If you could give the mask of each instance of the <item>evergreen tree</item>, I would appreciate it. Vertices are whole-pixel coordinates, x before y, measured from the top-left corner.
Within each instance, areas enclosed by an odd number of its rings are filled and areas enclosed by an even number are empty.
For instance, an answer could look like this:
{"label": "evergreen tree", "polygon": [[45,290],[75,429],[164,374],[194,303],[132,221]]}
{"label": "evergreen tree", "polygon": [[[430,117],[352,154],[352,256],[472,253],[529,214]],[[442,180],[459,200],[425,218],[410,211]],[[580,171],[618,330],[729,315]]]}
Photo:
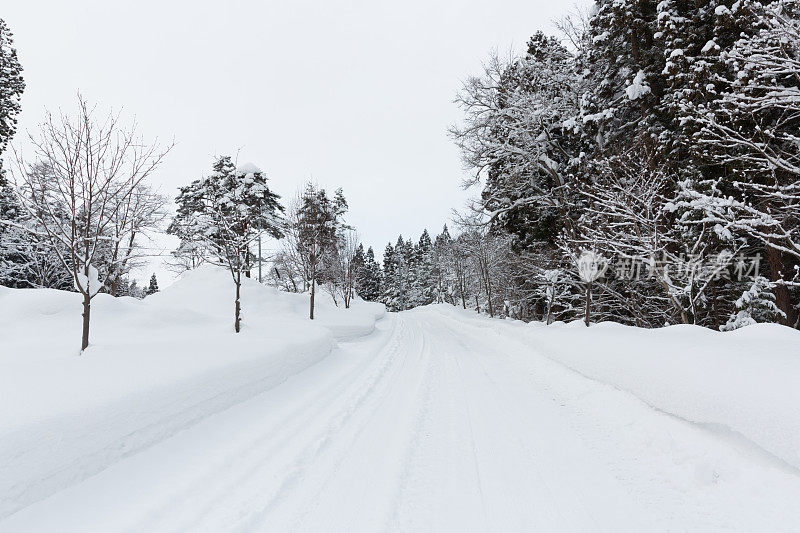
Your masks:
{"label": "evergreen tree", "polygon": [[390,311],[400,311],[408,309],[409,277],[410,272],[409,263],[410,258],[409,247],[401,235],[393,248],[389,243],[384,256],[384,283],[382,301]]}
{"label": "evergreen tree", "polygon": [[341,189],[337,190],[335,198],[332,202],[324,189],[320,189],[309,183],[302,194],[297,215],[297,240],[296,245],[298,254],[303,258],[302,262],[306,271],[305,278],[310,284],[309,318],[313,320],[314,316],[316,287],[320,280],[325,278],[325,266],[326,255],[335,251],[337,239],[337,233],[342,224],[341,217],[347,209],[346,201],[341,193]]}
{"label": "evergreen tree", "polygon": [[484,188],[479,202],[474,208],[489,213],[492,226],[517,236],[516,247],[524,249],[540,241],[554,241],[558,234],[572,224],[570,209],[576,202],[570,186],[575,177],[582,153],[589,151],[575,132],[580,130],[584,122],[578,117],[587,87],[580,66],[559,39],[538,32],[531,39],[524,57],[507,62],[495,57],[490,60],[482,76],[469,78],[457,100],[465,112],[465,124],[452,133],[466,163],[476,171],[471,184],[483,181]]}
{"label": "evergreen tree", "polygon": [[153,273],[150,279],[148,288],[146,289],[145,294],[149,296],[158,292],[159,290],[157,279],[155,273]]}
{"label": "evergreen tree", "polygon": [[432,254],[432,259],[436,281],[436,301],[440,303],[445,301],[450,303],[455,304],[454,295],[455,284],[453,262],[454,243],[446,224],[445,224],[441,233],[436,237],[433,247]]}
{"label": "evergreen tree", "polygon": [[16,117],[21,109],[20,100],[25,87],[25,83],[22,76],[22,68],[18,60],[16,50],[13,46],[13,35],[4,21],[0,18],[0,155],[4,152],[8,143],[15,133],[17,125]]}
{"label": "evergreen tree", "polygon": [[350,266],[353,270],[354,286],[355,293],[363,299],[362,292],[362,287],[364,283],[364,279],[366,274],[366,256],[363,243],[359,243]]}
{"label": "evergreen tree", "polygon": [[377,301],[381,295],[381,272],[380,267],[376,261],[372,247],[369,247],[365,254],[363,245],[360,245],[357,252],[355,261],[357,265],[356,280],[356,292],[364,301]]}
{"label": "evergreen tree", "polygon": [[764,322],[775,322],[784,315],[775,302],[775,297],[771,290],[770,282],[766,278],[758,276],[753,281],[749,288],[743,292],[739,299],[735,301],[736,311],[725,324],[719,328],[723,331],[729,331],[752,324]]}
{"label": "evergreen tree", "polygon": [[395,263],[394,259],[395,251],[391,243],[387,243],[383,257],[383,284],[381,294],[381,301],[386,302],[389,287],[393,282],[395,275]]}
{"label": "evergreen tree", "polygon": [[23,232],[10,224],[21,224],[23,217],[22,209],[17,200],[15,191],[6,178],[3,168],[2,155],[16,130],[17,116],[21,109],[20,100],[25,87],[22,72],[13,43],[13,37],[5,22],[0,18],[0,285],[17,286],[25,286],[27,274],[24,272],[27,261],[20,249],[21,243],[27,239]]}
{"label": "evergreen tree", "polygon": [[426,228],[420,237],[419,242],[416,248],[416,271],[413,300],[413,306],[427,305],[435,302],[437,295],[438,277],[433,255],[433,244]]}
{"label": "evergreen tree", "polygon": [[382,289],[382,274],[380,266],[375,259],[373,248],[369,247],[366,253],[364,264],[362,268],[361,283],[359,295],[366,301],[378,301],[381,295]]}
{"label": "evergreen tree", "polygon": [[282,237],[282,213],[284,209],[279,202],[280,197],[268,188],[266,174],[250,163],[237,169],[229,156],[222,156],[213,164],[213,172],[209,176],[196,180],[186,187],[182,187],[176,201],[179,209],[167,232],[179,236],[183,243],[196,243],[196,247],[205,251],[227,267],[235,284],[234,329],[238,334],[241,324],[241,307],[240,292],[242,275],[246,276],[254,257],[249,247],[263,231],[276,238]]}
{"label": "evergreen tree", "polygon": [[15,287],[26,286],[27,270],[29,259],[23,251],[29,238],[25,231],[20,230],[17,226],[24,223],[22,207],[17,200],[16,192],[0,168],[0,285]]}
{"label": "evergreen tree", "polygon": [[126,277],[123,277],[120,281],[118,292],[118,296],[127,296],[139,299],[143,299],[147,294],[147,290],[139,287],[136,279],[130,280]]}

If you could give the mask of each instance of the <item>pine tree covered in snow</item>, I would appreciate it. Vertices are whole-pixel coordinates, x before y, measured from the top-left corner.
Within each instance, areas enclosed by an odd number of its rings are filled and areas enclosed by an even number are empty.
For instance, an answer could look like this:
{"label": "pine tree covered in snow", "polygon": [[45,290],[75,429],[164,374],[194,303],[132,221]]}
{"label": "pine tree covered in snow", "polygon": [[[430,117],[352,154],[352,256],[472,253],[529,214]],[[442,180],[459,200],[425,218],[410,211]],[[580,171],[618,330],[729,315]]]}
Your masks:
{"label": "pine tree covered in snow", "polygon": [[279,196],[269,189],[266,174],[254,165],[248,163],[236,169],[230,157],[222,156],[214,163],[213,170],[209,175],[194,181],[189,185],[181,188],[176,200],[178,211],[167,231],[179,237],[183,243],[191,243],[191,247],[182,245],[180,249],[202,250],[229,270],[235,285],[234,316],[234,330],[239,333],[241,326],[241,312],[240,291],[242,276],[247,276],[254,260],[251,247],[260,234],[265,233],[276,238],[282,237],[282,215],[284,208],[279,202]]}
{"label": "pine tree covered in snow", "polygon": [[[381,295],[382,289],[382,272],[380,266],[377,262],[372,247],[369,247],[363,257],[358,268],[356,279],[356,293],[363,299],[367,301],[378,301]],[[363,254],[363,244],[360,249]]]}
{"label": "pine tree covered in snow", "polygon": [[[20,99],[25,88],[25,84],[22,74],[22,68],[18,60],[16,50],[13,45],[13,35],[4,21],[0,18],[0,156],[4,152],[10,140],[16,131],[17,121],[16,117],[21,110]],[[2,167],[0,161],[0,173]]]}
{"label": "pine tree covered in snow", "polygon": [[415,265],[417,272],[415,276],[411,300],[413,306],[427,305],[435,302],[437,298],[438,275],[436,266],[433,255],[433,244],[426,228],[421,235],[418,244],[415,249]]}
{"label": "pine tree covered in snow", "polygon": [[737,310],[720,329],[724,331],[729,331],[755,323],[776,321],[783,313],[775,303],[775,297],[771,290],[770,282],[765,278],[760,276],[755,278],[750,287],[734,302]]}
{"label": "pine tree covered in snow", "polygon": [[315,298],[318,283],[331,273],[325,273],[326,257],[336,252],[337,238],[343,225],[342,217],[347,210],[347,204],[341,190],[337,191],[334,198],[330,199],[326,191],[309,183],[301,194],[297,208],[297,215],[294,222],[296,231],[295,250],[300,258],[304,273],[304,277],[310,288],[309,311],[309,318],[314,320]]}
{"label": "pine tree covered in snow", "polygon": [[13,43],[13,37],[5,22],[0,18],[0,285],[18,286],[24,275],[21,271],[26,263],[19,250],[19,243],[26,238],[22,232],[11,224],[21,224],[23,216],[22,208],[17,201],[16,192],[8,180],[3,168],[2,155],[16,130],[16,117],[21,109],[20,100],[25,87],[22,72]]}
{"label": "pine tree covered in snow", "polygon": [[382,300],[389,310],[398,311],[409,309],[409,292],[412,285],[410,263],[413,259],[410,252],[412,248],[400,235],[394,247],[388,244],[384,255],[384,279]]}
{"label": "pine tree covered in snow", "polygon": [[158,281],[154,272],[151,276],[148,287],[145,291],[145,295],[151,295],[159,292]]}

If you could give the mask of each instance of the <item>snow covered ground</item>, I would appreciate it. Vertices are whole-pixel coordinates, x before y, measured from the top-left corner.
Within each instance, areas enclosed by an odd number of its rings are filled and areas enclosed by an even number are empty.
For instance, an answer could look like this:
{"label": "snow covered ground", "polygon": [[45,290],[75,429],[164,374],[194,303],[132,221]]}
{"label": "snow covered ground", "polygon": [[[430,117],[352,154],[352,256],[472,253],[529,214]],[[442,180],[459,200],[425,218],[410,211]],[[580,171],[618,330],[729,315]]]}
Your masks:
{"label": "snow covered ground", "polygon": [[776,326],[754,326],[726,334],[684,326],[649,331],[605,323],[587,329],[577,324],[542,325],[489,319],[442,304],[384,316],[382,307],[360,302],[350,311],[323,302],[314,325],[305,320],[306,297],[279,293],[248,282],[244,295],[245,331],[232,334],[232,283],[221,273],[204,268],[144,302],[99,297],[94,309],[93,346],[77,358],[79,304],[75,296],[51,291],[1,291],[0,302],[0,531],[491,531],[796,531],[800,526],[800,401],[800,333]]}
{"label": "snow covered ground", "polygon": [[328,356],[338,340],[371,333],[384,310],[382,305],[358,302],[346,313],[338,311],[325,293],[320,292],[315,323],[307,321],[307,297],[279,292],[246,278],[243,289],[243,332],[238,335],[233,332],[234,284],[226,271],[209,267],[193,271],[164,291],[142,301],[98,295],[92,303],[91,347],[78,357],[81,313],[79,295],[53,290],[14,290],[0,286],[0,517],[95,474],[115,462],[167,438],[206,417],[259,394]]}

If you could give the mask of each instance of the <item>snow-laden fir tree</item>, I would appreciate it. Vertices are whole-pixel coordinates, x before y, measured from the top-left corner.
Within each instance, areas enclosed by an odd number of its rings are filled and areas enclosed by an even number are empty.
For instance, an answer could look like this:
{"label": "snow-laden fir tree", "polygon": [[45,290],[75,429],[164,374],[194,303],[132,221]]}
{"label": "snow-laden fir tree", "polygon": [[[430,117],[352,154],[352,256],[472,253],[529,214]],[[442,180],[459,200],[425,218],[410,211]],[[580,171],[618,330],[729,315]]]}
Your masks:
{"label": "snow-laden fir tree", "polygon": [[247,276],[255,258],[250,248],[262,233],[278,238],[282,236],[282,214],[284,209],[279,201],[280,197],[269,188],[266,174],[253,164],[246,164],[237,168],[229,156],[222,156],[215,162],[211,173],[181,188],[176,200],[178,211],[167,232],[179,236],[182,242],[194,244],[188,248],[206,250],[214,260],[225,266],[231,274],[235,287],[234,312],[234,330],[238,333],[241,328],[241,306],[240,291],[243,276]]}
{"label": "snow-laden fir tree", "polygon": [[308,183],[300,196],[293,221],[295,232],[294,247],[303,271],[303,277],[309,286],[309,319],[314,319],[316,289],[320,279],[325,280],[326,258],[336,252],[337,240],[344,225],[342,217],[347,210],[347,205],[341,190],[337,190],[332,200],[325,190]]}
{"label": "snow-laden fir tree", "polygon": [[411,264],[413,260],[412,254],[413,246],[410,242],[406,242],[401,235],[392,249],[391,243],[387,247],[384,256],[384,280],[382,300],[389,310],[398,311],[409,309],[409,296],[410,288],[413,284]]}
{"label": "snow-laden fir tree", "polygon": [[22,68],[18,60],[16,50],[13,46],[13,35],[4,21],[0,18],[0,285],[18,286],[20,277],[25,277],[22,271],[26,262],[17,249],[20,241],[25,239],[24,234],[11,224],[21,224],[23,216],[21,206],[17,203],[16,192],[8,180],[4,172],[2,155],[16,130],[17,116],[21,109],[20,101],[25,85],[22,75]]}
{"label": "snow-laden fir tree", "polygon": [[725,324],[719,328],[723,331],[729,331],[752,324],[764,322],[775,322],[784,313],[776,306],[775,297],[771,290],[771,284],[765,277],[757,276],[749,287],[735,303],[736,311]]}
{"label": "snow-laden fir tree", "polygon": [[360,297],[367,301],[378,301],[381,295],[382,289],[382,272],[380,266],[376,260],[373,248],[369,247],[364,256],[363,263],[359,269],[356,281],[357,292]]}
{"label": "snow-laden fir tree", "polygon": [[151,276],[148,287],[145,291],[145,295],[151,295],[159,292],[159,289],[156,275],[154,272]]}
{"label": "snow-laden fir tree", "polygon": [[[18,60],[17,53],[13,45],[13,35],[4,20],[0,19],[0,156],[4,152],[17,127],[17,116],[21,109],[21,97],[26,85],[22,75],[22,68]],[[0,159],[0,168],[3,163]]]}
{"label": "snow-laden fir tree", "polygon": [[415,263],[416,273],[412,290],[411,303],[414,307],[433,303],[437,300],[438,277],[437,267],[434,261],[433,252],[433,244],[426,228],[421,235],[418,243],[415,249]]}

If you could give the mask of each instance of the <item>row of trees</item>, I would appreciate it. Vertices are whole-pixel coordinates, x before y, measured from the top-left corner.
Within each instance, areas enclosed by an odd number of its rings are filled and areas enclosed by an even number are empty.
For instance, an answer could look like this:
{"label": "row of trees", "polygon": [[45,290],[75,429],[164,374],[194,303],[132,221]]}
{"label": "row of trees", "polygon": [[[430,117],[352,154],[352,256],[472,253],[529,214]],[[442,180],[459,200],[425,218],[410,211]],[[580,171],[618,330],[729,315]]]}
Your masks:
{"label": "row of trees", "polygon": [[[348,205],[341,189],[337,189],[332,196],[324,189],[308,182],[291,201],[287,211],[280,202],[280,197],[269,189],[266,175],[252,164],[236,167],[229,156],[218,158],[210,174],[182,188],[176,199],[178,210],[167,231],[180,238],[180,245],[173,253],[174,265],[183,270],[194,268],[206,262],[221,263],[229,270],[235,287],[234,330],[239,333],[241,325],[240,291],[243,277],[250,277],[255,265],[262,262],[261,240],[265,235],[279,240],[279,249],[272,258],[267,281],[285,291],[309,293],[309,318],[314,320],[317,291],[322,286],[336,304],[349,308],[357,291],[369,298],[379,290],[377,285],[370,289],[363,273],[370,271],[375,272],[375,281],[380,272],[371,248],[365,253],[354,228],[345,222]],[[257,256],[253,247],[257,241]]]}
{"label": "row of trees", "polygon": [[570,319],[589,316],[649,327],[678,322],[728,329],[756,321],[776,321],[798,328],[800,295],[800,156],[797,132],[800,128],[800,3],[794,0],[768,2],[711,0],[699,2],[632,0],[598,1],[592,13],[564,20],[559,38],[538,33],[531,38],[524,56],[492,57],[482,74],[469,79],[457,99],[466,114],[452,134],[473,177],[466,183],[483,189],[468,218],[471,226],[501,257],[494,286],[508,292],[502,298],[529,317]]}
{"label": "row of trees", "polygon": [[[100,293],[141,297],[159,291],[154,274],[147,289],[141,289],[127,275],[150,256],[147,237],[161,230],[169,218],[165,198],[153,190],[147,181],[171,148],[145,142],[137,133],[135,124],[125,127],[114,113],[102,117],[80,96],[77,116],[49,114],[37,133],[29,135],[32,159],[14,152],[13,184],[0,166],[0,284],[13,287],[46,287],[79,292],[83,302],[81,351],[89,345],[92,300]],[[337,302],[349,307],[356,290],[357,276],[372,255],[360,246],[354,229],[343,221],[348,206],[341,189],[330,198],[326,191],[309,183],[293,202],[287,218],[279,196],[270,190],[265,173],[251,164],[237,167],[229,156],[217,158],[210,173],[181,188],[176,200],[177,210],[166,231],[180,238],[180,246],[172,254],[173,266],[182,271],[209,262],[223,265],[231,273],[234,289],[234,331],[241,331],[241,278],[250,276],[257,259],[260,267],[262,235],[285,240],[274,269],[275,277],[294,290],[310,290],[309,317],[314,318],[316,289],[321,283]],[[14,131],[24,84],[8,30],[0,20],[0,151],[5,150]],[[258,257],[253,250],[258,241]]]}
{"label": "row of trees", "polygon": [[[526,320],[538,318],[532,309],[522,305],[529,291],[541,288],[529,282],[530,272],[524,269],[528,265],[512,251],[509,236],[487,231],[486,225],[461,223],[459,236],[452,237],[447,225],[432,241],[426,229],[417,243],[399,237],[397,243],[386,247],[380,281],[380,297],[374,298],[385,303],[388,309],[398,311],[433,303],[446,303],[487,313],[491,316],[511,317]],[[542,292],[539,299],[546,297]]]}
{"label": "row of trees", "polygon": [[[148,185],[148,177],[154,173],[171,148],[145,142],[136,132],[136,125],[125,126],[114,113],[102,117],[80,96],[78,116],[48,114],[37,133],[29,135],[32,158],[13,153],[13,183],[0,165],[0,284],[13,287],[46,287],[79,292],[83,300],[82,351],[89,345],[91,302],[98,293],[142,297],[159,291],[155,273],[144,290],[127,276],[134,267],[141,266],[149,254],[148,235],[162,230],[168,219],[167,200]],[[260,270],[262,236],[284,239],[273,269],[275,280],[289,289],[310,291],[309,318],[314,319],[316,289],[322,284],[338,304],[349,307],[357,287],[369,294],[363,272],[377,267],[372,249],[365,253],[353,228],[343,221],[348,207],[341,189],[330,198],[326,191],[309,183],[294,200],[286,217],[278,195],[269,189],[266,174],[251,163],[237,167],[229,156],[217,158],[210,173],[181,188],[176,200],[177,212],[169,222],[167,232],[180,238],[180,245],[171,255],[172,264],[179,272],[209,262],[222,265],[231,273],[234,289],[234,331],[240,332],[242,316],[240,295],[243,277],[249,277],[257,260]],[[10,31],[0,19],[0,156],[15,132],[24,82]]]}

